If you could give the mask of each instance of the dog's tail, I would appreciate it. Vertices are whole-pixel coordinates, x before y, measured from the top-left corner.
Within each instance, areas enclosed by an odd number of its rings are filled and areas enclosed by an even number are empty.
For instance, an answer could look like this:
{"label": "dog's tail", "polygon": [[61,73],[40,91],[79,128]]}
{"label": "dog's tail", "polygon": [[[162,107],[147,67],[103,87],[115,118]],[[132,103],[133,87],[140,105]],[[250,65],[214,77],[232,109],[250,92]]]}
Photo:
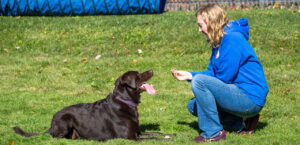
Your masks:
{"label": "dog's tail", "polygon": [[13,127],[14,131],[18,134],[22,136],[28,137],[40,135],[40,133],[29,133],[24,131],[20,128],[18,126],[14,126],[16,127]]}

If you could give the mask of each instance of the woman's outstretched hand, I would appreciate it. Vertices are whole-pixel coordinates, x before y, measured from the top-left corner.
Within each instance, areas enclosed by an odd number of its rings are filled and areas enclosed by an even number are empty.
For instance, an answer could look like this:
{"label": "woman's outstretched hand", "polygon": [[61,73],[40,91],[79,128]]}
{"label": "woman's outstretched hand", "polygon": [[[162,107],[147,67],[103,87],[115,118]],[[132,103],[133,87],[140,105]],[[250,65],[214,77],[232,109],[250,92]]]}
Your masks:
{"label": "woman's outstretched hand", "polygon": [[172,74],[174,77],[175,78],[180,81],[192,80],[192,74],[189,72],[185,71],[171,70]]}

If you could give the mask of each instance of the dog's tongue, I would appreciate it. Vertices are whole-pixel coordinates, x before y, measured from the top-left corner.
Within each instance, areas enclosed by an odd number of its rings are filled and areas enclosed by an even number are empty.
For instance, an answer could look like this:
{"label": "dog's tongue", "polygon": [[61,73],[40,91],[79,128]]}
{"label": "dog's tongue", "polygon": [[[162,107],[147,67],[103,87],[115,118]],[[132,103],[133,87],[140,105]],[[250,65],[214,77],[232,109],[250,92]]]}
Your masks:
{"label": "dog's tongue", "polygon": [[146,89],[146,91],[150,94],[155,94],[155,90],[153,86],[148,84],[143,84],[142,87]]}

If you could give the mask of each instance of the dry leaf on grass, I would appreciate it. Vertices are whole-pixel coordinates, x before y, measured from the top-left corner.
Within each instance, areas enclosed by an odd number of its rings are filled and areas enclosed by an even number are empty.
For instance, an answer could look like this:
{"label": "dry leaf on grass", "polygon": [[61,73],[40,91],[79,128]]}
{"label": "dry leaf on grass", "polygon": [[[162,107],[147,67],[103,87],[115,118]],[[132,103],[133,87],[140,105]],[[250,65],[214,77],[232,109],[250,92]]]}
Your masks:
{"label": "dry leaf on grass", "polygon": [[289,93],[291,90],[291,88],[287,88],[284,92],[285,95],[289,94]]}
{"label": "dry leaf on grass", "polygon": [[10,145],[14,145],[15,143],[16,142],[12,141],[11,140]]}
{"label": "dry leaf on grass", "polygon": [[81,61],[86,62],[88,58],[86,57],[87,58],[82,58]]}

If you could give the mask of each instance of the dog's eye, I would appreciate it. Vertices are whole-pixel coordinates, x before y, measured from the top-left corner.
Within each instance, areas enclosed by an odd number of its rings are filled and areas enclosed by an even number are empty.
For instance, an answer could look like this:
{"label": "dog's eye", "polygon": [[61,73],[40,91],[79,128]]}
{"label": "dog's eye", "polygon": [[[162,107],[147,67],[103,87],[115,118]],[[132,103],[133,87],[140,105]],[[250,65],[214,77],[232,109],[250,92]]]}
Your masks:
{"label": "dog's eye", "polygon": [[136,77],[136,82],[139,82],[140,80],[140,76]]}
{"label": "dog's eye", "polygon": [[130,89],[137,89],[133,87],[127,84],[126,83],[126,87]]}
{"label": "dog's eye", "polygon": [[128,85],[127,84],[127,88],[131,89],[135,89],[134,88]]}

